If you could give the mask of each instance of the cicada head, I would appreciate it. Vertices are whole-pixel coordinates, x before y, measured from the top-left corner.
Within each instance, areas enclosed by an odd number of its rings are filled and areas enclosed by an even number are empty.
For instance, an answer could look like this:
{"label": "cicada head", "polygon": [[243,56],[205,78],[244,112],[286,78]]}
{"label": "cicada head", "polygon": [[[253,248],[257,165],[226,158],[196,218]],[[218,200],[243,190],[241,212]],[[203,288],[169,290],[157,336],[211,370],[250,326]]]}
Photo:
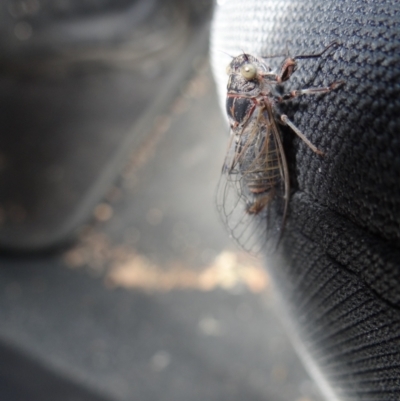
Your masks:
{"label": "cicada head", "polygon": [[265,64],[254,56],[243,53],[233,59],[226,69],[226,71],[229,76],[227,89],[229,94],[234,94],[255,96],[261,91],[262,75],[266,70]]}

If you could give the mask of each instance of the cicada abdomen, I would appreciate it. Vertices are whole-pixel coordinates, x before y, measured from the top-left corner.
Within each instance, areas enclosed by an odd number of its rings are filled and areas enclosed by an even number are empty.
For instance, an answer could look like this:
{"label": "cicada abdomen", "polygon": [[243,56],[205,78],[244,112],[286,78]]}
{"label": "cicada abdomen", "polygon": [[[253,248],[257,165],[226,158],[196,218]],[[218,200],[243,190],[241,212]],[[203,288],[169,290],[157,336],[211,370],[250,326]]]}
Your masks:
{"label": "cicada abdomen", "polygon": [[[227,102],[229,116],[236,126],[232,129],[231,140],[220,180],[218,191],[217,205],[223,220],[231,235],[245,250],[256,254],[269,242],[269,248],[274,248],[278,241],[284,225],[288,197],[286,193],[289,189],[286,160],[283,150],[280,134],[268,107],[263,104],[254,103],[254,99],[242,98],[235,98],[233,102],[229,96]],[[234,108],[240,104],[240,111]]]}

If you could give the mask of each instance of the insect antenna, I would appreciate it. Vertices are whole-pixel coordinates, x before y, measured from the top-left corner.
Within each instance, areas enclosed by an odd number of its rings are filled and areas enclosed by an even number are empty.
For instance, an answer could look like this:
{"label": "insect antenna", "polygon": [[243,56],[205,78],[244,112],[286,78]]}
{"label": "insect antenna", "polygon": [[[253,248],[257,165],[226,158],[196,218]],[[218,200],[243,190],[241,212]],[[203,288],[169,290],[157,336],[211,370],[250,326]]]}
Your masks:
{"label": "insect antenna", "polygon": [[231,55],[224,51],[220,50],[218,50],[218,51],[223,53],[232,58],[233,60],[234,56]]}

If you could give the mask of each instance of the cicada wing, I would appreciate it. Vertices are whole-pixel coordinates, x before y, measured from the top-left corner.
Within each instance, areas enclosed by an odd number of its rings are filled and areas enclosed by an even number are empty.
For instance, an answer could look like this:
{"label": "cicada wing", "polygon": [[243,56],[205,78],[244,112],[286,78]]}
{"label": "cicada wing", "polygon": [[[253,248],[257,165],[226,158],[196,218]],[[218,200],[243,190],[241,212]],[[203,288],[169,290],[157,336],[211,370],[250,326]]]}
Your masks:
{"label": "cicada wing", "polygon": [[226,170],[222,172],[217,189],[217,208],[220,214],[221,218],[231,237],[246,251],[255,254],[259,252],[259,247],[260,239],[254,225],[255,221],[254,216],[248,213],[246,207],[248,197],[242,184],[242,177],[239,171],[231,170]]}
{"label": "cicada wing", "polygon": [[264,213],[262,217],[265,221],[266,231],[265,230],[266,251],[275,251],[278,246],[285,227],[289,201],[290,193],[290,180],[287,162],[280,133],[274,121],[270,128],[270,140],[273,141],[276,151],[276,156],[277,164],[279,167],[279,178],[275,186],[275,193],[268,206],[263,212]]}
{"label": "cicada wing", "polygon": [[[289,187],[288,169],[280,135],[275,123],[267,125],[267,120],[258,117],[254,124],[237,136],[232,133],[230,143],[217,190],[217,207],[223,222],[231,236],[244,250],[253,254],[257,254],[263,251],[275,250],[282,232],[286,216]],[[259,193],[252,186],[254,181],[264,183],[270,190]],[[275,162],[271,164],[271,156]]]}

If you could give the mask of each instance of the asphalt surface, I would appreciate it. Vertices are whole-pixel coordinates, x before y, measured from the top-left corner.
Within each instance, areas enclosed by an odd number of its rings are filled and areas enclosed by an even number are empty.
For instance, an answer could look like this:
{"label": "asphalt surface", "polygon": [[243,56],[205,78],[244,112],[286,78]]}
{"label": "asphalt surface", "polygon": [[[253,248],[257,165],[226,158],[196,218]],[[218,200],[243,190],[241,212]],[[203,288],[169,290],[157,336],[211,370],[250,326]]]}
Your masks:
{"label": "asphalt surface", "polygon": [[217,215],[214,198],[215,189],[227,144],[228,132],[220,110],[206,59],[200,58],[194,61],[195,74],[170,104],[169,111],[155,116],[142,147],[134,150],[124,170],[101,203],[93,210],[93,218],[80,232],[79,240],[70,247],[46,256],[20,258],[4,256],[0,261],[0,398],[7,401],[38,400],[108,400],[116,401],[141,400],[318,401],[322,399],[297,357],[281,324],[273,296],[273,286],[260,260],[242,254],[229,239]]}

